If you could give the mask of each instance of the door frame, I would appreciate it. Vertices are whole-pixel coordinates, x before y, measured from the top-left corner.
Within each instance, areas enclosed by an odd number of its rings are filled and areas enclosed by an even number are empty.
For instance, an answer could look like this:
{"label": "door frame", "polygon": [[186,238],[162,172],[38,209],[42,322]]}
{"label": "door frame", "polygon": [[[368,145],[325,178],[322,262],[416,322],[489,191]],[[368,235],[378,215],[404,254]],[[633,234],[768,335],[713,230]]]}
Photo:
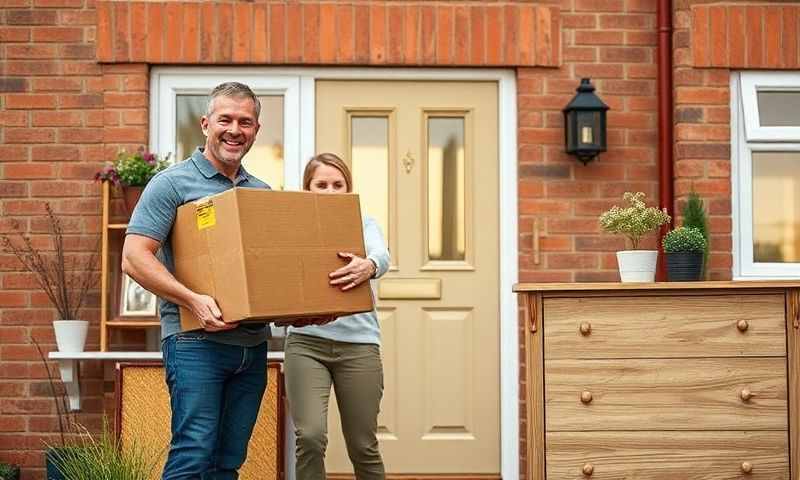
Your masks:
{"label": "door frame", "polygon": [[158,142],[156,138],[163,112],[157,104],[159,97],[159,78],[164,75],[179,75],[183,77],[216,77],[221,81],[235,78],[245,81],[258,77],[295,77],[300,81],[299,111],[299,133],[296,137],[298,156],[293,158],[286,157],[285,188],[299,188],[303,169],[315,150],[315,80],[383,80],[494,81],[498,83],[498,134],[500,250],[499,254],[500,354],[501,475],[505,479],[519,479],[519,445],[520,437],[519,420],[519,360],[518,303],[511,287],[518,281],[518,268],[517,125],[517,95],[515,71],[511,69],[427,68],[315,67],[227,67],[155,67],[151,68],[150,115],[150,146],[157,151]]}

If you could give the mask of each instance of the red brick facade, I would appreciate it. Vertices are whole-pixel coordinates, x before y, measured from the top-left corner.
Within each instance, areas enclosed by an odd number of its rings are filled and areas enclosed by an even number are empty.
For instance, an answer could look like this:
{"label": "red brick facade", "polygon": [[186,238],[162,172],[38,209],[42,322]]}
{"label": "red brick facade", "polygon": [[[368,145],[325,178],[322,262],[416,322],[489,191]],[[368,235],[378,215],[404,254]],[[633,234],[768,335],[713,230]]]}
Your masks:
{"label": "red brick facade", "polygon": [[483,5],[480,1],[469,4],[457,2],[323,2],[317,1],[254,3],[138,2],[102,2],[97,3],[97,60],[110,63],[139,62],[151,64],[275,64],[324,65],[427,66],[557,66],[559,57],[559,11],[557,7],[539,6],[528,3]]}
{"label": "red brick facade", "polygon": [[[520,281],[588,281],[617,279],[614,252],[623,246],[622,239],[600,234],[596,217],[629,190],[645,191],[652,202],[657,198],[656,31],[655,0],[574,0],[531,2],[462,1],[410,2],[401,1],[99,2],[92,0],[4,0],[0,13],[0,233],[8,233],[14,220],[33,233],[45,233],[40,216],[47,200],[62,215],[76,256],[92,250],[99,227],[99,186],[89,180],[104,160],[110,159],[120,146],[134,148],[148,142],[149,66],[165,64],[326,65],[509,67],[517,70],[518,122]],[[674,11],[675,153],[675,193],[680,201],[692,188],[705,197],[711,214],[711,278],[731,278],[730,68],[798,68],[798,6],[699,4],[678,0]],[[24,274],[11,256],[0,253],[0,460],[23,464],[25,480],[43,478],[41,444],[55,439],[56,421],[43,370],[31,339],[53,350],[52,310],[30,275]],[[582,76],[592,77],[598,94],[610,106],[608,151],[585,167],[563,152],[563,109]],[[82,374],[83,422],[98,428],[113,387],[97,362],[86,362]],[[83,314],[96,324],[98,297]],[[89,350],[98,348],[97,328],[92,329]],[[521,452],[526,452],[524,418],[521,424]],[[533,251],[533,230],[539,233],[539,253]],[[528,466],[522,457],[520,469],[523,479]],[[520,351],[524,379],[525,355]],[[139,341],[131,336],[115,340]]]}

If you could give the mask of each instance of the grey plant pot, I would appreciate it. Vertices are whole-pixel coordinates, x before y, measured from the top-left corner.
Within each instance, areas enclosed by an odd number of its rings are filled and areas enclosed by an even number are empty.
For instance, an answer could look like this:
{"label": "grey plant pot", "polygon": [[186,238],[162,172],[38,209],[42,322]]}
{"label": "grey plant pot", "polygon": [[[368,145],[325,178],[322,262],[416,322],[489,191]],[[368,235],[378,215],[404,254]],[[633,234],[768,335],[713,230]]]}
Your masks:
{"label": "grey plant pot", "polygon": [[697,281],[701,280],[703,268],[703,252],[679,252],[675,253],[666,253],[667,277],[668,281]]}
{"label": "grey plant pot", "polygon": [[50,447],[45,451],[46,469],[46,480],[67,480],[65,476],[61,473],[56,465],[56,461],[55,450],[60,447]]}

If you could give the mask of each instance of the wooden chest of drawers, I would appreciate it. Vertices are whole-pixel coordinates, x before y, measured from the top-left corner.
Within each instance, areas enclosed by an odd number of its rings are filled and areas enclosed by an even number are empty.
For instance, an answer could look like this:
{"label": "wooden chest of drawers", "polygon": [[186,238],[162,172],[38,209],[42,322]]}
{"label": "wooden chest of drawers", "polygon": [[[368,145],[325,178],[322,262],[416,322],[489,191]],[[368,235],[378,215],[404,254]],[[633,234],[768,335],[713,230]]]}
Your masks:
{"label": "wooden chest of drawers", "polygon": [[594,479],[609,480],[728,480],[733,479],[798,480],[800,429],[797,418],[800,358],[800,282],[705,282],[693,283],[623,284],[520,284],[514,289],[522,294],[526,308],[526,367],[528,479],[534,480]]}

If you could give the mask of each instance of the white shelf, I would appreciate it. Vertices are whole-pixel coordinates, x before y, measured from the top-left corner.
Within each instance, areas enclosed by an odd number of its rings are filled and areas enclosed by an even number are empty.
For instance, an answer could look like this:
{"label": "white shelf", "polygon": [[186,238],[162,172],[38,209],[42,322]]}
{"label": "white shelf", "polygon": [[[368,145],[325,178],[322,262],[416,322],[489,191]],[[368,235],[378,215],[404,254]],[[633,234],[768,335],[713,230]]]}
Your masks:
{"label": "white shelf", "polygon": [[[92,351],[88,352],[61,352],[55,351],[48,354],[49,359],[58,361],[61,378],[66,390],[69,401],[69,408],[73,411],[80,411],[79,362],[91,360],[110,361],[162,361],[162,353],[158,351],[138,352],[125,351],[111,352]],[[284,352],[268,352],[268,360],[277,361],[284,361]]]}
{"label": "white shelf", "polygon": [[83,352],[57,352],[49,352],[49,358],[55,360],[128,360],[132,361],[143,360],[162,360],[162,353],[157,351],[147,352],[138,352],[124,351],[116,352],[112,351],[102,352],[97,351]]}

